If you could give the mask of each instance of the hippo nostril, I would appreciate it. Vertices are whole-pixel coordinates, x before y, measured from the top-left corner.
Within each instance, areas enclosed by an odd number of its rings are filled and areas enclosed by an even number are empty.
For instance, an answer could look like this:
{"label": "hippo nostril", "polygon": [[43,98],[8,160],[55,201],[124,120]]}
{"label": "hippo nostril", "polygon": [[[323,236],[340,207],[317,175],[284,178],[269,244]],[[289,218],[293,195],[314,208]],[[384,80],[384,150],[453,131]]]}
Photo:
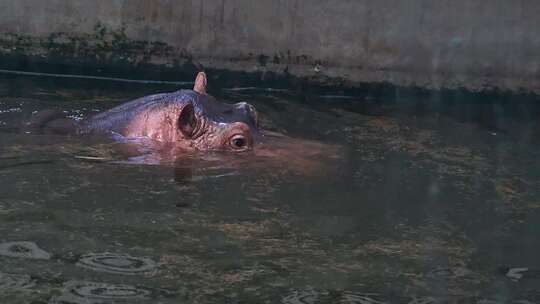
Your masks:
{"label": "hippo nostril", "polygon": [[251,105],[251,104],[244,102],[240,102],[238,103],[234,104],[235,108],[242,110],[244,114],[248,115],[251,119],[253,124],[257,127],[258,125],[258,115],[257,111],[254,106]]}
{"label": "hippo nostril", "polygon": [[239,102],[233,105],[237,108],[243,108],[248,104],[245,102]]}
{"label": "hippo nostril", "polygon": [[254,110],[254,107],[251,105],[245,102],[239,102],[234,105],[235,108],[240,110],[246,113],[248,113],[253,110]]}

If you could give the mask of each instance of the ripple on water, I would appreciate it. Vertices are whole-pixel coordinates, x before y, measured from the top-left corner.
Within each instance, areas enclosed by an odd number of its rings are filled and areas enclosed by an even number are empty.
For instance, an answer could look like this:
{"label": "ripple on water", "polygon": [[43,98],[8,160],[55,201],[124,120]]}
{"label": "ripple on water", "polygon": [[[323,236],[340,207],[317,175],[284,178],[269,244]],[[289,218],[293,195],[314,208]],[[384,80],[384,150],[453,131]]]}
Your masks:
{"label": "ripple on water", "polygon": [[339,302],[344,304],[346,303],[349,304],[382,304],[387,302],[383,302],[373,299],[374,294],[363,294],[351,292],[343,292],[341,301]]}
{"label": "ripple on water", "polygon": [[435,299],[431,297],[413,297],[410,302],[407,303],[409,304],[436,304],[441,303]]}
{"label": "ripple on water", "polygon": [[40,248],[33,242],[22,241],[20,242],[8,242],[0,244],[0,255],[3,256],[18,258],[37,259],[47,260],[50,259],[50,254]]}
{"label": "ripple on water", "polygon": [[319,298],[320,294],[318,291],[311,289],[307,289],[303,290],[294,290],[288,295],[283,298],[282,301],[283,304],[307,304],[318,303]]}
{"label": "ripple on water", "polygon": [[157,263],[148,258],[134,257],[127,255],[122,255],[111,253],[102,253],[100,254],[90,254],[82,256],[79,260],[76,265],[82,267],[96,271],[118,274],[133,275],[147,272],[157,267]]}
{"label": "ripple on water", "polygon": [[376,300],[372,297],[376,294],[369,294],[357,293],[349,291],[333,292],[326,290],[304,289],[306,290],[294,290],[288,295],[283,298],[281,302],[284,304],[310,304],[334,302],[344,304],[382,304],[387,303]]}
{"label": "ripple on water", "polygon": [[95,282],[72,281],[66,283],[63,294],[60,296],[52,300],[53,304],[65,303],[80,304],[115,303],[129,301],[137,301],[154,298],[152,290],[140,287],[130,285],[101,283]]}
{"label": "ripple on water", "polygon": [[13,274],[1,273],[0,271],[0,290],[15,290],[28,289],[33,287],[36,285],[29,275],[23,275]]}

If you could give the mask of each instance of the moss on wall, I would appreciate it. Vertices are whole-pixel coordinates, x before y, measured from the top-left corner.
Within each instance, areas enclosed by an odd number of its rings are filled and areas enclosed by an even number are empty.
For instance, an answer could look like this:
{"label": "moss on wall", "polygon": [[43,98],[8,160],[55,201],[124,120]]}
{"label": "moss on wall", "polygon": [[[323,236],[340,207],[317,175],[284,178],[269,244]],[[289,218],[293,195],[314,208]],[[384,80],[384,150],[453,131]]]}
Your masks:
{"label": "moss on wall", "polygon": [[131,40],[126,36],[124,27],[118,31],[113,31],[100,24],[96,24],[94,31],[90,33],[80,33],[58,32],[53,33],[44,38],[12,33],[6,33],[0,37],[0,51],[2,55],[16,55],[37,56],[70,59],[68,60],[100,62],[108,64],[122,64],[135,65],[158,62],[173,58],[173,54],[180,58],[190,59],[187,54],[176,54],[172,47],[162,42]]}

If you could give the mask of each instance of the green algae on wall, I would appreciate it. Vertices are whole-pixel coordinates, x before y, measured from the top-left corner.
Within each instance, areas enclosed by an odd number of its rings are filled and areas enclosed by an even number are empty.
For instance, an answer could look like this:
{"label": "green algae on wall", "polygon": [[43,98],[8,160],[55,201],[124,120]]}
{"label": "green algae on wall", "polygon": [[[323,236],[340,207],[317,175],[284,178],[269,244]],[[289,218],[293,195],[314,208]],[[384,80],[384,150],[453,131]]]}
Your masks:
{"label": "green algae on wall", "polygon": [[[44,38],[12,33],[7,33],[0,37],[0,49],[1,55],[13,55],[13,54],[30,56],[55,57],[71,60],[88,61],[95,61],[114,64],[114,63],[134,65],[143,63],[162,62],[172,58],[173,48],[162,42],[131,40],[126,36],[124,27],[118,31],[113,31],[98,23],[92,33],[85,33],[55,32]],[[189,58],[182,53],[180,57]]]}

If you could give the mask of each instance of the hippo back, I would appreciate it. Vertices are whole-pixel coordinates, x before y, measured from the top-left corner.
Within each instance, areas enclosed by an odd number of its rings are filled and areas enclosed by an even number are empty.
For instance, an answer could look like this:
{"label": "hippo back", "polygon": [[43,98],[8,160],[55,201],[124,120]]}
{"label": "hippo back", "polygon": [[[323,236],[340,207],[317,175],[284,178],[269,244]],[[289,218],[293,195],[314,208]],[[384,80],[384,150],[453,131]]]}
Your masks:
{"label": "hippo back", "polygon": [[111,132],[116,133],[122,133],[128,124],[136,117],[142,113],[153,109],[166,106],[173,102],[180,103],[189,101],[192,97],[189,90],[182,90],[170,93],[164,93],[147,96],[125,103],[104,112],[91,117],[81,122],[78,132],[79,134],[100,133],[107,133]]}

